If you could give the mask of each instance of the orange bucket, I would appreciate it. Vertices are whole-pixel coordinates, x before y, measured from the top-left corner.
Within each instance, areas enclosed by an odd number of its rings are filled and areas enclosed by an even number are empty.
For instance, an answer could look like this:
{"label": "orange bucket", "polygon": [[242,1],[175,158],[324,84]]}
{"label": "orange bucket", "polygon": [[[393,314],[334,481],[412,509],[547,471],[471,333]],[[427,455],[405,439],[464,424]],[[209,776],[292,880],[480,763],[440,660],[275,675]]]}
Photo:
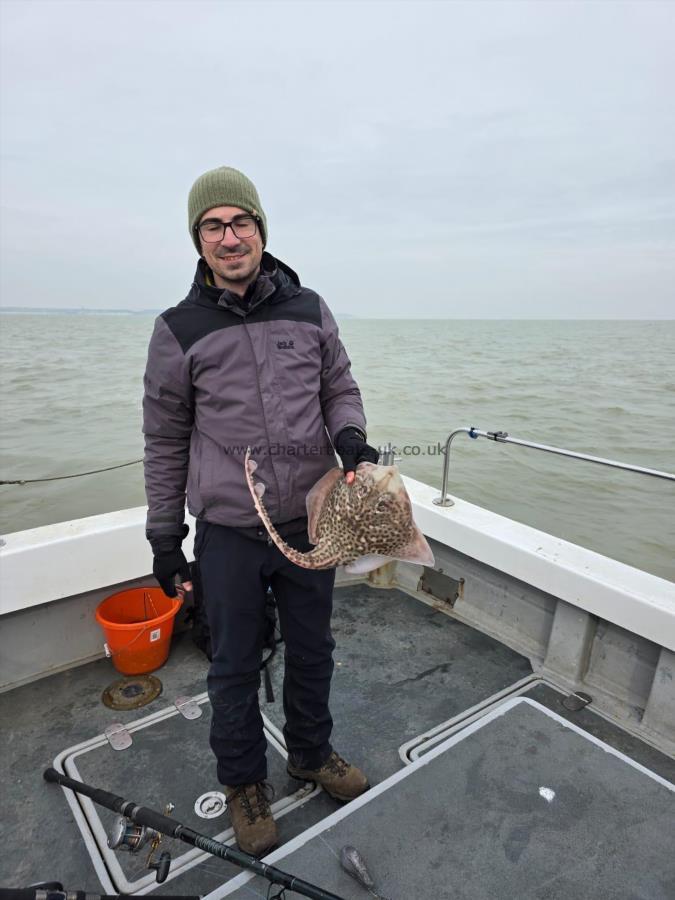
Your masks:
{"label": "orange bucket", "polygon": [[136,675],[150,672],[162,666],[168,657],[175,617],[183,602],[178,597],[170,598],[158,587],[128,589],[109,596],[98,605],[95,616],[105,635],[106,653],[111,656],[115,668],[125,675]]}

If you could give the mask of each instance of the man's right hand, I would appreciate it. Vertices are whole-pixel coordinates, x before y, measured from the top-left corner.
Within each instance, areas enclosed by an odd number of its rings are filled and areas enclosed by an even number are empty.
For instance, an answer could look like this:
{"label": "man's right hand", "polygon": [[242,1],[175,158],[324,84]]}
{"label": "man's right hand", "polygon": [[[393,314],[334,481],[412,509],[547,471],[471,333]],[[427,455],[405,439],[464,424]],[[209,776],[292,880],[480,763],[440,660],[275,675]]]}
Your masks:
{"label": "man's right hand", "polygon": [[346,426],[337,435],[334,443],[335,449],[343,464],[346,483],[351,486],[355,479],[355,470],[359,463],[364,462],[378,463],[379,453],[377,449],[367,444],[364,433],[356,426]]}
{"label": "man's right hand", "polygon": [[[177,549],[154,554],[153,573],[161,588],[167,596],[174,597],[178,595],[183,599],[184,592],[192,591],[191,575],[188,563],[181,549]],[[177,589],[175,582],[175,575],[179,575],[180,583]]]}

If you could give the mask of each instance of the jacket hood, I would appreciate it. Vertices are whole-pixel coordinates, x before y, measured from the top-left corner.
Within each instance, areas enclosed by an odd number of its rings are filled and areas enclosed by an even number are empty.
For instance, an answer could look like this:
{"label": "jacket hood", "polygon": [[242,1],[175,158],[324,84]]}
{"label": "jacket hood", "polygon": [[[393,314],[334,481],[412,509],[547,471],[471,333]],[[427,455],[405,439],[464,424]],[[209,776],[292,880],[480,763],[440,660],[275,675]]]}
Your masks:
{"label": "jacket hood", "polygon": [[199,258],[190,296],[193,300],[211,305],[215,304],[237,312],[250,311],[264,301],[271,303],[278,303],[298,294],[301,289],[300,280],[296,272],[283,262],[265,251],[262,256],[260,270],[257,280],[251,284],[243,299],[229,290],[220,288],[207,282],[207,275],[212,282],[213,277],[209,266],[203,258]]}

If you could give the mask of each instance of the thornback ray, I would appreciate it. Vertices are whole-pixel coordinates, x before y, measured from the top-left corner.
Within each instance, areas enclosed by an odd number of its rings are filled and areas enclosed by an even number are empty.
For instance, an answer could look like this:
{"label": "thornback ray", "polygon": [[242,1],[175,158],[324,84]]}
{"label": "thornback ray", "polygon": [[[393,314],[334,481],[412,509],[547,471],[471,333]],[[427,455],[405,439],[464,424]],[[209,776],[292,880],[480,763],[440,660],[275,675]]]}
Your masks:
{"label": "thornback ray", "polygon": [[273,542],[288,559],[303,568],[324,569],[345,565],[346,571],[352,574],[362,574],[377,568],[393,559],[434,566],[434,557],[429,545],[413,519],[411,503],[397,466],[383,466],[365,462],[357,466],[353,483],[348,486],[341,468],[330,469],[312,488],[307,495],[308,533],[314,549],[303,553],[289,546],[277,532],[262,501],[265,489],[263,482],[254,483],[253,476],[257,468],[248,448],[244,460],[245,476],[257,512]]}

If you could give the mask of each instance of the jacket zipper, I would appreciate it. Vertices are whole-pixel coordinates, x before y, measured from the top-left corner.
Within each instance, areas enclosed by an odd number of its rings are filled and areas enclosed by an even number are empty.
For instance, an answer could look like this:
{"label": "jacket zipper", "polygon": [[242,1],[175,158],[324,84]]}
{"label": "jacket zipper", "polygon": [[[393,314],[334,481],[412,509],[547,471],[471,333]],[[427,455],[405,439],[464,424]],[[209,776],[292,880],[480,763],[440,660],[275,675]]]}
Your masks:
{"label": "jacket zipper", "polygon": [[[256,383],[260,404],[267,442],[267,447],[270,448],[270,441],[265,412],[258,372],[258,364],[255,355],[254,345],[250,334],[246,320],[246,314],[243,315],[243,324],[249,341],[256,374]],[[270,457],[270,463],[276,486],[279,509],[278,512],[279,521],[283,521],[280,486],[271,456]]]}

